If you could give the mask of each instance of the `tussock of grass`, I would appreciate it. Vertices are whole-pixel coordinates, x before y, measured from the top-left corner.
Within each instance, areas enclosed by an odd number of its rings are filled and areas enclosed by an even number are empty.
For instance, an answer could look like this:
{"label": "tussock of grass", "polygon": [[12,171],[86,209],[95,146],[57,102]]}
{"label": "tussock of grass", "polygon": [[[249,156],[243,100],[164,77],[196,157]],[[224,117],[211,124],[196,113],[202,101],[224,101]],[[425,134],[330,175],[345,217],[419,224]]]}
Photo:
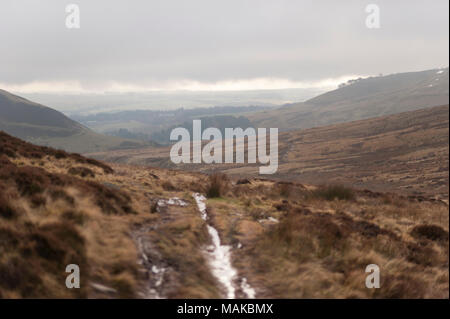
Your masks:
{"label": "tussock of grass", "polygon": [[[17,218],[18,214],[14,208],[12,208],[4,193],[0,193],[0,218],[8,219],[8,220]],[[4,189],[1,184],[0,183],[0,188],[3,189]]]}
{"label": "tussock of grass", "polygon": [[109,174],[114,173],[111,167],[97,160],[84,157],[76,153],[68,153],[62,150],[57,150],[49,147],[37,146],[26,142],[0,131],[0,155],[6,155],[7,157],[14,158],[21,156],[27,158],[41,159],[48,156],[53,157],[56,159],[64,159],[69,158],[78,163],[96,166],[103,169],[104,173]]}
{"label": "tussock of grass", "polygon": [[76,175],[82,177],[89,177],[93,178],[95,177],[95,173],[90,169],[86,167],[71,167],[68,171],[68,173],[72,175]]}
{"label": "tussock of grass", "polygon": [[318,188],[311,193],[312,197],[315,198],[324,199],[330,201],[337,199],[340,200],[351,200],[355,199],[355,195],[353,190],[349,188],[342,185],[330,185],[326,186],[323,186]]}
{"label": "tussock of grass", "polygon": [[[422,246],[418,244],[405,242],[390,232],[368,222],[362,223],[351,218],[342,219],[330,214],[302,214],[291,212],[281,222],[263,235],[249,252],[254,260],[253,266],[259,277],[265,281],[273,296],[283,298],[289,297],[310,298],[326,296],[318,281],[312,283],[308,278],[309,289],[305,289],[305,277],[301,271],[298,275],[284,276],[280,275],[296,264],[300,267],[323,269],[321,275],[328,279],[329,293],[334,297],[352,297],[347,291],[353,290],[353,297],[402,298],[424,298],[432,282],[422,282],[422,279],[418,279],[421,284],[419,289],[412,292],[407,290],[417,285],[408,283],[411,278],[385,266],[393,257],[402,265],[414,264],[420,266],[441,268],[445,263],[432,246]],[[385,279],[386,288],[378,291],[367,290],[364,285],[364,268],[371,263],[378,263],[387,273],[390,280]],[[332,278],[335,273],[341,273],[343,278]],[[384,250],[388,242],[391,246],[389,251]],[[420,276],[420,272],[413,272],[413,277]],[[360,273],[361,278],[355,277],[355,272]],[[354,280],[361,280],[358,286],[351,286],[358,282]],[[373,258],[363,258],[372,254]],[[325,277],[323,271],[330,272]],[[384,240],[384,245],[378,244]]]}
{"label": "tussock of grass", "polygon": [[86,297],[86,288],[70,290],[65,287],[65,266],[73,263],[79,265],[83,275],[83,283],[89,279],[89,270],[87,266],[86,251],[84,238],[80,234],[70,223],[59,222],[38,227],[30,224],[25,229],[18,229],[12,226],[0,226],[0,253],[0,290],[5,295],[15,295],[26,298],[77,297]]}
{"label": "tussock of grass", "polygon": [[49,193],[53,199],[62,198],[71,204],[72,200],[64,191],[63,188],[68,187],[76,187],[95,199],[96,203],[102,210],[105,214],[130,214],[135,213],[130,205],[131,198],[126,193],[119,190],[110,188],[94,181],[84,181],[67,175],[51,173],[40,167],[26,166],[19,167],[8,160],[4,160],[3,164],[0,168],[0,179],[4,181],[6,187],[15,187],[21,195],[30,198],[33,206],[37,207],[45,205],[45,201],[44,193]]}
{"label": "tussock of grass", "polygon": [[217,173],[209,176],[209,179],[207,188],[206,193],[208,198],[215,198],[223,196],[228,190],[229,182],[228,176],[224,174],[222,174]]}
{"label": "tussock of grass", "polygon": [[[101,181],[85,181],[67,174],[68,170],[81,177],[86,174],[94,179],[99,171],[113,172],[107,165],[78,155],[29,144],[0,133],[0,295],[4,298],[86,298],[93,293],[89,284],[90,280],[117,286],[118,296],[127,297],[135,296],[137,272],[136,265],[135,246],[126,231],[127,220],[115,220],[112,228],[105,227],[111,218],[116,218],[134,213],[132,198],[125,192],[104,186]],[[80,267],[81,277],[81,289],[69,289],[65,286],[66,266],[73,263]],[[114,264],[126,264],[123,271],[118,272]],[[82,163],[87,166],[76,166],[76,163]],[[55,156],[55,161],[48,157]],[[41,161],[33,161],[38,157]]]}
{"label": "tussock of grass", "polygon": [[417,225],[412,229],[411,234],[412,236],[421,239],[419,238],[424,238],[435,241],[442,241],[440,242],[448,241],[449,237],[449,236],[448,232],[443,229],[442,227],[435,225]]}
{"label": "tussock of grass", "polygon": [[177,189],[173,184],[171,181],[163,181],[161,185],[164,190],[169,191],[176,191]]}
{"label": "tussock of grass", "polygon": [[289,197],[292,191],[292,184],[290,183],[279,183],[279,186],[280,196],[285,197]]}

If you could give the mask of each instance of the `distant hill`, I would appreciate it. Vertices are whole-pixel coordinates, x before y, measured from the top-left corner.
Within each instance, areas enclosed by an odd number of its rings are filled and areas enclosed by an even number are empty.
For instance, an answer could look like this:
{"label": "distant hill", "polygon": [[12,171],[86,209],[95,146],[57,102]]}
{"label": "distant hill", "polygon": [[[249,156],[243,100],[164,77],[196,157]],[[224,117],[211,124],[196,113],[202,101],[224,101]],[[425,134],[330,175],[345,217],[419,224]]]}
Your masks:
{"label": "distant hill", "polygon": [[73,115],[71,118],[100,133],[112,136],[142,140],[150,140],[160,143],[168,143],[171,129],[175,127],[186,127],[192,124],[192,119],[203,119],[209,123],[208,125],[220,128],[225,127],[221,124],[231,125],[228,127],[235,127],[249,122],[246,118],[243,122],[243,117],[248,113],[270,109],[269,107],[257,106],[216,106],[214,107],[209,107],[190,109],[181,108],[174,110],[141,110],[101,113],[86,115]]}
{"label": "distant hill", "polygon": [[449,68],[416,72],[402,73],[383,76],[352,80],[342,85],[337,89],[318,96],[305,102],[288,105],[278,109],[254,113],[247,116],[256,127],[277,127],[281,130],[303,129],[393,114],[415,110],[430,106],[444,105],[449,103]]}
{"label": "distant hill", "polygon": [[12,135],[33,143],[63,149],[69,151],[83,153],[88,152],[141,146],[145,146],[145,143],[110,137],[96,133],[75,121],[72,120],[60,112],[50,108],[33,102],[0,89],[0,129]]}
{"label": "distant hill", "polygon": [[[237,127],[244,128],[251,127],[251,123],[246,117],[242,116],[237,117],[229,115],[219,115],[215,116],[211,116],[198,118],[201,121],[203,129],[210,127],[216,128],[220,130],[223,136],[225,136],[225,128],[233,128]],[[160,144],[170,144],[174,142],[170,140],[170,134],[173,129],[177,127],[181,127],[187,129],[190,133],[191,136],[193,136],[193,122],[194,121],[190,120],[161,131],[152,134],[150,139]]]}

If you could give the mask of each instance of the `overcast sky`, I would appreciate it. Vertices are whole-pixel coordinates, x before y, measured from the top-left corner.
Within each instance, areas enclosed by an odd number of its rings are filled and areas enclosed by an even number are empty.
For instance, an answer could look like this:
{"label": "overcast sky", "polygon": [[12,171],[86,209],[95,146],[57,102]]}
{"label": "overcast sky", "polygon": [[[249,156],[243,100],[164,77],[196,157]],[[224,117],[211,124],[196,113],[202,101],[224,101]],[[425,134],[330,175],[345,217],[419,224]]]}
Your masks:
{"label": "overcast sky", "polygon": [[[0,0],[0,87],[18,92],[45,91],[76,91],[82,92],[155,90],[166,89],[218,90],[324,86],[339,82],[346,77],[384,74],[428,69],[448,66],[449,53],[448,14],[448,0],[394,1],[374,1],[226,0],[147,0],[143,1],[87,0]],[[66,29],[66,4],[77,3],[80,9],[80,29]],[[370,3],[379,4],[381,28],[367,29],[365,6]]]}

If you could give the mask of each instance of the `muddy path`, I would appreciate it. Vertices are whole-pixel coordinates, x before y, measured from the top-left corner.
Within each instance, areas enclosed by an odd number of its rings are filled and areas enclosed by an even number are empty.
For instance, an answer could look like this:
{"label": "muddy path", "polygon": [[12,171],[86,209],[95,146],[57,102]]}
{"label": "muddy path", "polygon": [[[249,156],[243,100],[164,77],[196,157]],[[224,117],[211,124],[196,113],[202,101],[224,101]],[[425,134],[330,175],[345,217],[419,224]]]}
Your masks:
{"label": "muddy path", "polygon": [[212,273],[220,284],[224,293],[224,297],[228,299],[245,298],[253,299],[256,295],[255,291],[248,283],[246,277],[240,277],[237,270],[232,266],[232,247],[228,245],[222,245],[218,231],[208,222],[209,218],[206,207],[206,198],[202,195],[198,193],[194,193],[193,195],[202,218],[206,222],[206,226],[211,239],[212,244],[206,247],[205,252]]}
{"label": "muddy path", "polygon": [[176,273],[172,266],[165,260],[154,243],[149,233],[157,230],[166,223],[177,217],[169,213],[172,206],[184,207],[189,204],[178,197],[174,197],[169,199],[157,199],[153,204],[156,213],[163,214],[159,221],[150,225],[138,225],[132,230],[131,235],[136,244],[139,258],[138,263],[140,266],[139,270],[144,278],[144,283],[139,292],[139,297],[147,299],[165,299],[175,287],[176,283]]}
{"label": "muddy path", "polygon": [[[139,271],[142,276],[142,284],[138,293],[139,297],[147,299],[162,299],[169,298],[172,292],[176,290],[180,278],[183,274],[177,272],[159,251],[151,234],[157,233],[164,225],[181,217],[184,209],[192,204],[177,197],[166,199],[158,199],[153,201],[155,212],[160,214],[160,218],[150,224],[145,224],[136,225],[132,230],[131,235],[137,247],[139,259]],[[214,278],[220,292],[220,297],[230,299],[252,299],[256,297],[256,292],[232,264],[233,247],[221,243],[220,234],[210,222],[206,207],[206,198],[196,192],[193,196],[196,210],[204,222],[209,236],[207,243],[200,248],[208,268]]]}

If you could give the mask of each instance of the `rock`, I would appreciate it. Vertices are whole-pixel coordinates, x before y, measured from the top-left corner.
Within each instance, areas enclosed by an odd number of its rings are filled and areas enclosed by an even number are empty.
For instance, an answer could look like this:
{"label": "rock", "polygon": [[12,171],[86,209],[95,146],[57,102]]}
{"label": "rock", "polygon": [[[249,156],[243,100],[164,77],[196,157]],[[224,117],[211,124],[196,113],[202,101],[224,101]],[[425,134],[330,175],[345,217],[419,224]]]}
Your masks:
{"label": "rock", "polygon": [[160,199],[156,201],[156,212],[159,213],[166,213],[168,208],[167,209],[167,205],[165,201]]}
{"label": "rock", "polygon": [[113,288],[109,287],[106,286],[101,284],[95,283],[90,283],[90,285],[91,287],[99,292],[103,293],[107,293],[113,294],[117,293],[117,290]]}
{"label": "rock", "polygon": [[150,201],[151,203],[151,212],[154,213],[163,213],[167,212],[168,205],[169,206],[178,206],[183,207],[188,206],[187,202],[177,197],[172,197],[174,198],[166,199],[154,199]]}
{"label": "rock", "polygon": [[279,223],[279,220],[275,218],[271,217],[266,218],[268,219],[262,219],[258,220],[259,223],[264,225],[265,224],[275,224]]}
{"label": "rock", "polygon": [[185,201],[177,197],[174,197],[170,199],[165,202],[169,205],[172,205],[179,206],[183,207],[188,205],[189,204]]}
{"label": "rock", "polygon": [[278,219],[277,219],[273,217],[269,217],[268,220],[272,222],[277,223],[279,222]]}

